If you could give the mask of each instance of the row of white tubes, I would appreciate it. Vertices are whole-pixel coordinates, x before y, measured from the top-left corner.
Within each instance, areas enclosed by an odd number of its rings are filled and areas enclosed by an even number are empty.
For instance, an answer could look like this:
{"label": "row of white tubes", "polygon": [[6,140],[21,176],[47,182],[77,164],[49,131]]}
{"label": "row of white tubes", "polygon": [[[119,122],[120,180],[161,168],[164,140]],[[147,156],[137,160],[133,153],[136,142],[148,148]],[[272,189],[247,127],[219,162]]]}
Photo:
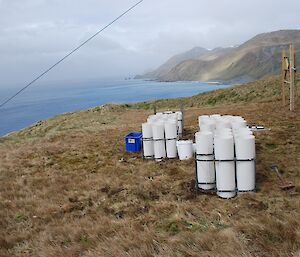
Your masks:
{"label": "row of white tubes", "polygon": [[256,154],[255,149],[255,138],[252,131],[247,127],[247,123],[242,117],[229,115],[223,116],[217,114],[209,116],[199,116],[199,122],[200,132],[195,133],[196,144],[197,180],[199,188],[205,190],[216,189],[218,195],[223,198],[233,198],[238,193],[247,192],[255,190],[255,178],[256,174],[255,161]]}
{"label": "row of white tubes", "polygon": [[178,140],[178,138],[182,136],[183,126],[182,116],[182,112],[159,112],[154,115],[150,115],[147,120],[147,123],[142,123],[143,143],[144,158],[149,159],[154,159],[159,161],[165,158],[177,158],[177,150],[176,143]]}
{"label": "row of white tubes", "polygon": [[232,116],[228,115],[222,116],[218,114],[208,116],[208,115],[199,116],[199,125],[200,131],[195,134],[195,139],[196,143],[194,148],[191,140],[183,141],[178,141],[179,136],[182,134],[182,112],[173,113],[169,112],[149,116],[146,123],[142,124],[143,136],[143,144],[144,158],[149,159],[154,159],[159,161],[165,158],[173,159],[178,157],[182,160],[192,158],[196,152],[196,177],[197,187],[202,190],[216,190],[218,195],[223,198],[232,198],[239,192],[255,191],[255,138],[252,132],[247,126],[246,122],[241,116]]}

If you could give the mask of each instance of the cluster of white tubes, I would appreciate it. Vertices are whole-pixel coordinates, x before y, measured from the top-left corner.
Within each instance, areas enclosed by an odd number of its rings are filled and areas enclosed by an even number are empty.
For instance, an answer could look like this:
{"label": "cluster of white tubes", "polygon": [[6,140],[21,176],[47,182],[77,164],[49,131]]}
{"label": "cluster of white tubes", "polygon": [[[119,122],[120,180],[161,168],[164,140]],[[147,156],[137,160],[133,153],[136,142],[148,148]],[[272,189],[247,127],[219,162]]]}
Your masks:
{"label": "cluster of white tubes", "polygon": [[177,158],[177,148],[176,144],[178,140],[178,138],[182,136],[183,127],[182,120],[182,112],[159,112],[154,115],[150,115],[147,120],[147,122],[142,124],[143,142],[143,155],[145,159],[154,159],[159,161],[165,158]]}
{"label": "cluster of white tubes", "polygon": [[235,196],[237,192],[247,192],[255,190],[255,138],[252,131],[248,128],[246,122],[242,117],[229,115],[223,116],[217,114],[208,116],[206,115],[199,117],[199,123],[200,131],[195,134],[196,146],[196,173],[198,188],[205,190],[209,190],[216,189],[218,195],[223,198],[230,198]]}

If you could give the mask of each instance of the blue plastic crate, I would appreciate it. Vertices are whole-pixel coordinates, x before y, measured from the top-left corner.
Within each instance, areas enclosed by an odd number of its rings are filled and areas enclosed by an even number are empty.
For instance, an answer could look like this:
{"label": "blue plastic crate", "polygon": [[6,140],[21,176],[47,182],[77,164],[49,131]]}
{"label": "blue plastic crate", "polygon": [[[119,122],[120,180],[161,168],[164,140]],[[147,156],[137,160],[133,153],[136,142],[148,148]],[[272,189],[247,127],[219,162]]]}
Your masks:
{"label": "blue plastic crate", "polygon": [[140,152],[142,148],[142,132],[130,132],[124,137],[125,141],[126,149],[127,152]]}

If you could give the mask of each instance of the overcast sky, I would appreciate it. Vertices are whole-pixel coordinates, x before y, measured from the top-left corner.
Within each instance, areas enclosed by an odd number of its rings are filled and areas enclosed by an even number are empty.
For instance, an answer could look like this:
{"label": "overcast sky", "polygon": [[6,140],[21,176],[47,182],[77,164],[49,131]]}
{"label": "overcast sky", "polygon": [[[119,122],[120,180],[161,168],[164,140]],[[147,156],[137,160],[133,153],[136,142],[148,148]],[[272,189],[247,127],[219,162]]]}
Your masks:
{"label": "overcast sky", "polygon": [[[290,0],[289,4],[292,8],[288,9],[283,0],[219,0],[215,1],[199,0],[143,0],[145,1],[125,17],[120,20],[98,37],[49,74],[43,81],[62,80],[85,80],[105,77],[120,76],[132,76],[154,68],[173,55],[196,46],[201,46],[206,48],[223,47],[240,44],[259,33],[282,29],[300,29],[300,0]],[[20,86],[29,81],[113,19],[136,2],[138,0],[0,0],[0,87],[11,85]]]}

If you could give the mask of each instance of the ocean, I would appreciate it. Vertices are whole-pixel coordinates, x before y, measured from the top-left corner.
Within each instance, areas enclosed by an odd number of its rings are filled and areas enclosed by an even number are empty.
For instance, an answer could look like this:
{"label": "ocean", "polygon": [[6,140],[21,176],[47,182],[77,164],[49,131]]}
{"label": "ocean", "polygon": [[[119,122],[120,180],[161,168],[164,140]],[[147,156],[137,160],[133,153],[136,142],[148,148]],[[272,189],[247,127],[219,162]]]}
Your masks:
{"label": "ocean", "polygon": [[[8,133],[22,129],[36,122],[62,113],[85,109],[108,103],[130,103],[169,98],[185,97],[194,95],[200,93],[228,87],[228,85],[200,82],[163,82],[136,80],[111,79],[109,80],[97,80],[85,82],[79,82],[69,83],[63,82],[36,84],[21,94],[7,105],[0,109],[0,137]],[[18,88],[0,88],[0,102],[2,102],[18,90]]]}

